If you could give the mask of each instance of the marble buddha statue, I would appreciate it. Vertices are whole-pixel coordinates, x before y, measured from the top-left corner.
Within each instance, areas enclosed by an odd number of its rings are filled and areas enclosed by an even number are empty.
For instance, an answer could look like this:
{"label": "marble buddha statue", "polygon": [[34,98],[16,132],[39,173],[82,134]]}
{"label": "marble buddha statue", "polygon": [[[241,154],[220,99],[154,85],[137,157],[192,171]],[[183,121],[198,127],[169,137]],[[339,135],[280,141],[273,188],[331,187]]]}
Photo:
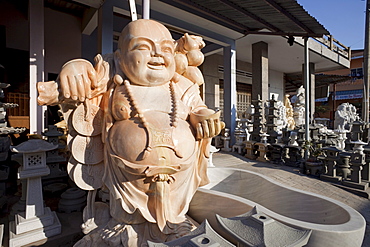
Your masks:
{"label": "marble buddha statue", "polygon": [[[68,140],[71,156],[68,166],[69,175],[79,187],[89,191],[88,204],[85,208],[83,230],[87,235],[74,246],[145,246],[147,240],[155,242],[166,242],[180,237],[190,232],[195,227],[186,217],[189,204],[197,188],[208,183],[206,172],[211,138],[219,134],[224,125],[219,118],[219,113],[207,108],[200,97],[199,86],[203,81],[202,75],[197,67],[203,62],[204,57],[200,50],[204,45],[202,38],[187,34],[178,41],[173,40],[167,28],[161,24],[152,20],[139,19],[128,24],[123,30],[119,39],[118,50],[111,54],[95,56],[95,66],[85,59],[77,59],[67,62],[62,68],[57,81],[38,83],[39,96],[37,101],[42,105],[51,105],[60,104],[69,129]],[[98,189],[109,195],[108,203],[94,202]]]}

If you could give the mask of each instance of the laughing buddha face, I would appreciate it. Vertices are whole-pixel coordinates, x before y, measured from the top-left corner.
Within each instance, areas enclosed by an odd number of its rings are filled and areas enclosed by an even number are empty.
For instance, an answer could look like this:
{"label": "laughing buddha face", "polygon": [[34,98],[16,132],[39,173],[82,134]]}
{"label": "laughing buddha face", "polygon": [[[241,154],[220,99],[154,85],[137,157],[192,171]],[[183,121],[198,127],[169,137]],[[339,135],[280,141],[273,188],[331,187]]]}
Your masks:
{"label": "laughing buddha face", "polygon": [[119,44],[120,67],[132,84],[144,86],[158,86],[170,81],[174,74],[175,70],[174,52],[175,48],[174,42],[170,33],[166,27],[159,23],[151,20],[140,19],[128,24],[124,29],[120,37]]}

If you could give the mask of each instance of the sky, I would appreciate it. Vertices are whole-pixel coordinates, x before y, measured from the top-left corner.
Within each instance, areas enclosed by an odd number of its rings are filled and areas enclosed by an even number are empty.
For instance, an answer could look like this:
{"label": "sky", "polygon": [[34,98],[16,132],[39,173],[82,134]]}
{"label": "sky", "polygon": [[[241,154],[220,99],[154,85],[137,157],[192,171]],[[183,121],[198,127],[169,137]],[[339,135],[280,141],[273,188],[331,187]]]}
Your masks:
{"label": "sky", "polygon": [[366,0],[296,0],[302,7],[321,24],[325,27],[334,38],[344,45],[351,47],[352,50],[360,49],[364,48],[365,13]]}

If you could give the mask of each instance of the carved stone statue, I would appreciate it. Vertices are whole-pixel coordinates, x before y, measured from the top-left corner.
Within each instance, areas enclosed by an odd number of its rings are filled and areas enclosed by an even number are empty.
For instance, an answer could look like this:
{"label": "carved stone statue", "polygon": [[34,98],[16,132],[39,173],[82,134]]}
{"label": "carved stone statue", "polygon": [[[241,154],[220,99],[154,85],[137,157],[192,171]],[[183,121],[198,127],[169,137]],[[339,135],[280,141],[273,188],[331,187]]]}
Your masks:
{"label": "carved stone statue", "polygon": [[350,130],[350,127],[351,123],[360,119],[359,116],[356,111],[356,107],[349,103],[342,103],[342,104],[338,106],[336,111],[335,114],[334,125],[334,129],[337,129],[341,128],[343,130]]}
{"label": "carved stone statue", "polygon": [[[42,82],[38,83],[39,97],[39,104],[49,105],[61,104],[69,129],[68,145],[73,153],[68,165],[69,175],[79,187],[89,191],[89,201],[84,213],[83,231],[88,234],[75,246],[146,246],[146,241],[165,242],[181,237],[191,231],[193,226],[186,217],[190,201],[197,188],[209,182],[206,173],[211,138],[219,134],[224,125],[219,119],[219,113],[206,108],[199,94],[199,86],[204,80],[197,67],[202,63],[204,58],[200,50],[205,45],[200,37],[186,35],[174,43],[169,31],[161,24],[151,20],[140,19],[128,24],[121,33],[117,51],[113,54],[96,57],[95,67],[87,61],[82,59],[71,60],[64,65],[56,82]],[[95,194],[99,188],[110,193],[109,205],[99,202],[94,202]]]}
{"label": "carved stone statue", "polygon": [[294,115],[293,108],[291,104],[289,98],[289,94],[285,95],[284,106],[285,104],[286,113],[287,125],[286,127],[291,130],[293,130],[295,127]]}
{"label": "carved stone statue", "polygon": [[281,101],[277,101],[276,104],[277,109],[278,107],[277,124],[277,131],[280,133],[282,133],[282,129],[286,127],[288,123],[287,121],[286,108],[283,102]]}
{"label": "carved stone statue", "polygon": [[305,117],[304,119],[305,113],[305,90],[302,85],[301,87],[297,89],[297,91],[296,95],[293,96],[291,100],[294,106],[293,111],[294,119],[296,127],[297,126],[304,125],[305,123]]}

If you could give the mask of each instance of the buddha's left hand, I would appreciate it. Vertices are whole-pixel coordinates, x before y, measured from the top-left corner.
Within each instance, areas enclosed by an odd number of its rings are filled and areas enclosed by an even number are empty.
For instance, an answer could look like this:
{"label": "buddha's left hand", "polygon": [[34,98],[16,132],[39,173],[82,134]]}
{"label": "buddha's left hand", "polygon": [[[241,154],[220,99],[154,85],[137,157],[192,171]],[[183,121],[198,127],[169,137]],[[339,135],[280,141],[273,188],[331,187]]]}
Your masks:
{"label": "buddha's left hand", "polygon": [[202,139],[211,138],[218,135],[225,126],[224,122],[223,122],[219,119],[220,113],[209,109],[202,109],[196,113],[192,113],[190,116],[190,121],[195,129],[196,131],[196,139],[198,140]]}

